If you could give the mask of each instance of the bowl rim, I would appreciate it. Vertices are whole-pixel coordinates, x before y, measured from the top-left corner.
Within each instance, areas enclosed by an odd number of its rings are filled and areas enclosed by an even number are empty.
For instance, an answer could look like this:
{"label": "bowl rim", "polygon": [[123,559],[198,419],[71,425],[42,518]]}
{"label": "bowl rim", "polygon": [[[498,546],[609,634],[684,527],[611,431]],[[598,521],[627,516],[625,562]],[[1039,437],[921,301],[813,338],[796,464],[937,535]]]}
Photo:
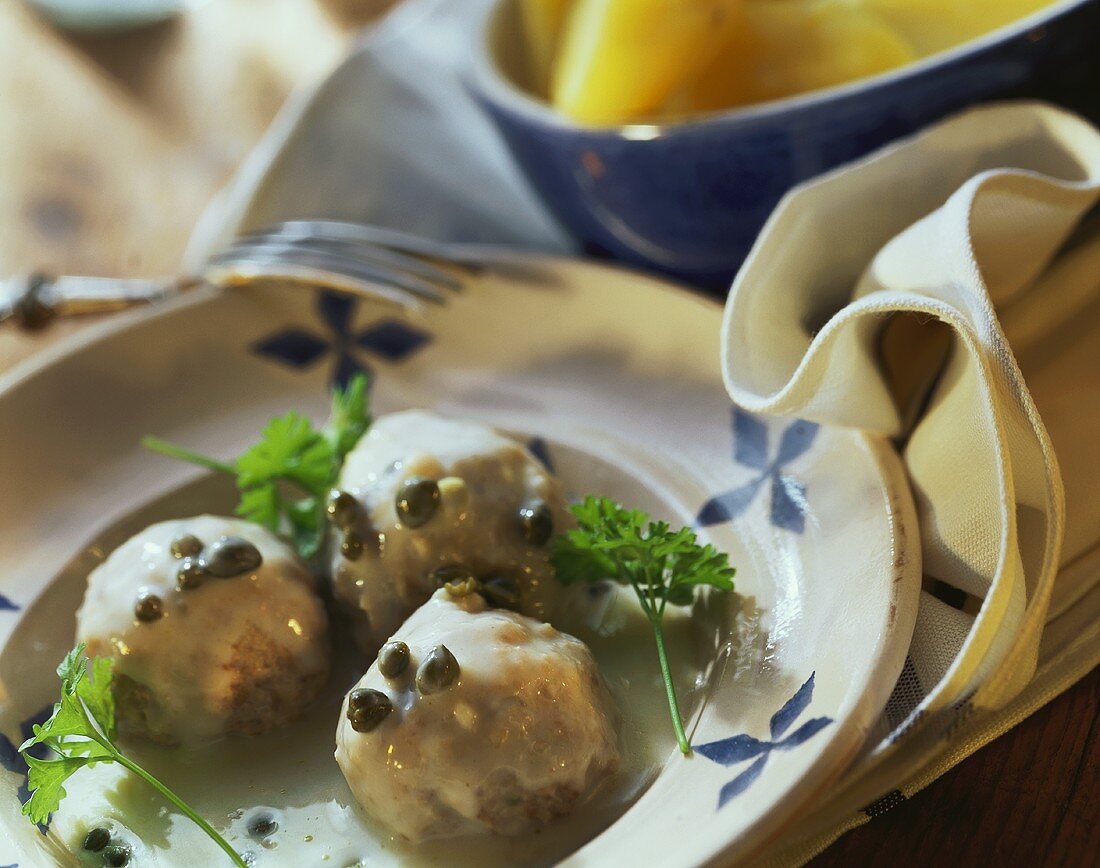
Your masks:
{"label": "bowl rim", "polygon": [[491,0],[483,9],[474,29],[475,38],[471,53],[471,82],[476,93],[491,103],[503,106],[545,127],[625,140],[646,141],[716,125],[734,125],[766,120],[778,114],[812,108],[852,96],[862,91],[890,85],[911,78],[915,78],[939,66],[945,66],[969,54],[980,53],[1044,25],[1078,8],[1093,4],[1099,0],[1056,0],[1028,15],[960,44],[885,72],[824,88],[763,102],[689,115],[682,119],[649,122],[641,121],[622,124],[594,124],[574,121],[514,83],[503,71],[491,47],[492,32],[505,4],[516,0]]}

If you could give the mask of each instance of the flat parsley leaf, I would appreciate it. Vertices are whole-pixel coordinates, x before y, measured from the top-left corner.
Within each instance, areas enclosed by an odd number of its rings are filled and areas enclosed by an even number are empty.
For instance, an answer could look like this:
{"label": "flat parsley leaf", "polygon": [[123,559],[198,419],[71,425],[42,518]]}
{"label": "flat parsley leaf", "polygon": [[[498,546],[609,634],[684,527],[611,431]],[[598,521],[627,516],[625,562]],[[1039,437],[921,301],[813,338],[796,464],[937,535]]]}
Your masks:
{"label": "flat parsley leaf", "polygon": [[355,446],[373,422],[368,403],[367,390],[369,383],[366,375],[358,375],[351,380],[345,390],[335,390],[333,394],[332,407],[330,417],[325,427],[325,434],[331,445],[338,464],[342,465],[344,458]]}
{"label": "flat parsley leaf", "polygon": [[84,756],[64,756],[46,760],[39,759],[30,755],[23,756],[29,767],[28,785],[31,795],[22,808],[22,813],[37,825],[47,823],[51,814],[56,811],[67,794],[63,784],[74,773],[80,769],[95,763],[94,759]]}
{"label": "flat parsley leaf", "polygon": [[[32,797],[23,805],[23,813],[36,823],[45,823],[65,796],[64,781],[79,769],[96,763],[115,760],[115,752],[98,737],[112,738],[115,731],[114,701],[110,690],[111,678],[111,660],[97,659],[89,676],[87,659],[84,655],[84,645],[80,644],[67,654],[57,669],[62,688],[61,700],[55,704],[53,714],[44,723],[33,726],[32,736],[19,747],[29,767],[28,786]],[[39,744],[47,747],[57,756],[41,759],[26,753],[29,748]]]}
{"label": "flat parsley leaf", "polygon": [[354,376],[346,388],[333,390],[330,417],[324,429],[319,431],[304,415],[294,412],[269,420],[259,440],[229,465],[149,436],[142,441],[146,447],[162,454],[235,476],[240,495],[236,514],[288,537],[306,560],[316,555],[322,544],[325,531],[323,512],[330,489],[336,484],[344,459],[372,423],[367,392],[368,380],[364,374]]}
{"label": "flat parsley leaf", "polygon": [[282,517],[282,505],[276,482],[269,482],[257,487],[241,491],[238,505],[236,509],[236,514],[250,521],[263,526],[276,533],[280,532]]}
{"label": "flat parsley leaf", "polygon": [[662,621],[666,605],[688,605],[693,601],[696,587],[709,586],[721,591],[732,591],[735,570],[729,566],[727,555],[708,544],[703,546],[689,527],[673,531],[668,523],[651,521],[644,512],[627,509],[610,499],[589,497],[571,508],[578,526],[555,539],[552,557],[558,579],[564,584],[589,583],[610,580],[633,587],[653,630],[673,722],[680,748],[686,756],[690,751],[679,710],[664,643]]}
{"label": "flat parsley leaf", "polygon": [[[36,824],[45,824],[67,795],[64,784],[76,771],[105,762],[119,763],[154,787],[215,841],[236,865],[245,868],[245,862],[222,837],[191,808],[161,782],[119,750],[115,743],[116,734],[115,705],[111,689],[113,660],[106,658],[86,659],[84,645],[80,644],[67,654],[57,670],[61,683],[61,698],[49,720],[33,727],[33,736],[18,748],[28,766],[29,797],[22,807],[22,813]],[[37,744],[50,748],[51,755],[43,758],[29,754],[28,750]]]}
{"label": "flat parsley leaf", "polygon": [[322,433],[316,430],[308,419],[294,411],[283,416],[271,419],[262,431],[261,439],[241,455],[235,462],[238,488],[245,490],[280,479],[295,483],[304,490],[314,492],[327,486],[330,481],[334,456],[332,446]]}

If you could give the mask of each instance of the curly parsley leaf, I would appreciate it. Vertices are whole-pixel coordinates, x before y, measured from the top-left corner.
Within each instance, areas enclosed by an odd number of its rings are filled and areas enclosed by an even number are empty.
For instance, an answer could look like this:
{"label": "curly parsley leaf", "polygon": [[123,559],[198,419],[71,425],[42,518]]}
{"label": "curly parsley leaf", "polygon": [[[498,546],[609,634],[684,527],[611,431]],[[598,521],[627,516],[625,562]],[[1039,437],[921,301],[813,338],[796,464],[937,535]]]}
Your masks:
{"label": "curly parsley leaf", "polygon": [[230,464],[207,457],[152,437],[144,437],[143,444],[152,451],[234,476],[240,495],[236,511],[238,515],[289,538],[303,557],[309,559],[317,554],[323,541],[325,529],[323,511],[329,491],[336,484],[344,459],[373,422],[369,407],[367,376],[360,374],[352,378],[346,388],[334,389],[329,420],[323,429],[317,429],[307,417],[295,412],[272,418],[263,429],[259,440]]}
{"label": "curly parsley leaf", "polygon": [[[37,824],[45,824],[67,796],[64,784],[74,774],[84,768],[107,762],[118,763],[145,780],[202,829],[241,868],[246,864],[227,841],[178,796],[142,767],[121,752],[115,743],[116,734],[115,705],[111,689],[113,660],[106,658],[86,659],[84,644],[80,644],[67,654],[57,670],[61,683],[61,697],[49,719],[33,728],[33,735],[18,748],[28,766],[28,787],[30,795],[21,812]],[[27,753],[34,745],[43,745],[52,752],[48,757],[42,758]]]}
{"label": "curly parsley leaf", "polygon": [[709,586],[721,591],[733,591],[734,569],[729,565],[727,556],[708,544],[702,545],[689,527],[674,531],[667,522],[653,522],[643,511],[627,509],[611,500],[591,496],[571,508],[578,526],[554,540],[553,561],[558,579],[564,584],[587,583],[609,580],[633,587],[653,630],[673,722],[680,748],[685,755],[690,754],[690,745],[685,734],[667,658],[662,625],[666,605],[688,605],[693,601],[696,587]]}

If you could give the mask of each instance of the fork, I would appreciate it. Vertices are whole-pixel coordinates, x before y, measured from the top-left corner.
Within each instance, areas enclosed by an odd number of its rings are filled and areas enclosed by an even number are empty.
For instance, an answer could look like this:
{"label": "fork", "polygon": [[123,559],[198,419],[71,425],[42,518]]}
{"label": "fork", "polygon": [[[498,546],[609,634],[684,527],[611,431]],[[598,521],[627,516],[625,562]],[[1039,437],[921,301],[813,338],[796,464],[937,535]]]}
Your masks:
{"label": "fork", "polygon": [[0,282],[0,323],[10,319],[23,328],[39,328],[57,316],[108,312],[165,300],[205,283],[228,289],[268,278],[323,288],[335,289],[412,309],[425,303],[444,304],[447,294],[461,289],[460,273],[478,270],[481,263],[467,251],[456,246],[377,227],[329,220],[298,220],[278,223],[237,237],[210,258],[200,274],[160,279],[123,279],[35,274]]}

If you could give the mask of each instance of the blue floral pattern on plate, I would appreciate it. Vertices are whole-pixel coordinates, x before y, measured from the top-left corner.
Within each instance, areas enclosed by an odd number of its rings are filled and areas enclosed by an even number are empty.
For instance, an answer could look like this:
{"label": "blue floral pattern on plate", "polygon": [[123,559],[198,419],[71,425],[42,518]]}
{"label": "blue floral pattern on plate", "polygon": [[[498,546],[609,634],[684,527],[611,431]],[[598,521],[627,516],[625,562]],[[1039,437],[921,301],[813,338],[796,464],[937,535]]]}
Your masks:
{"label": "blue floral pattern on plate", "polygon": [[757,472],[756,476],[747,483],[711,498],[703,505],[697,516],[698,525],[707,526],[719,524],[739,518],[749,507],[761,489],[770,483],[771,497],[769,517],[772,525],[797,533],[804,532],[807,509],[805,485],[785,470],[793,462],[807,452],[813,443],[819,429],[816,423],[797,420],[783,430],[774,459],[770,458],[767,423],[734,406],[731,417],[733,433],[733,458],[736,463]]}
{"label": "blue floral pattern on plate", "polygon": [[720,765],[729,766],[755,758],[754,762],[722,787],[719,793],[717,807],[721,808],[732,799],[746,791],[762,772],[771,753],[777,750],[788,751],[806,742],[833,721],[830,717],[811,718],[784,738],[787,731],[808,707],[813,697],[815,672],[811,672],[809,677],[796,692],[770,719],[770,740],[761,740],[747,734],[741,734],[695,747],[697,753]]}
{"label": "blue floral pattern on plate", "polygon": [[353,327],[359,301],[348,294],[326,291],[317,295],[317,313],[325,328],[326,335],[293,325],[253,343],[252,350],[258,354],[298,370],[309,369],[327,355],[334,357],[330,380],[333,385],[344,386],[357,373],[371,373],[370,365],[364,359],[365,352],[393,363],[403,361],[420,350],[431,341],[431,335],[399,319],[388,318],[373,322],[360,330]]}
{"label": "blue floral pattern on plate", "polygon": [[5,595],[0,594],[0,611],[8,611],[15,612],[20,611],[20,606],[18,605]]}

